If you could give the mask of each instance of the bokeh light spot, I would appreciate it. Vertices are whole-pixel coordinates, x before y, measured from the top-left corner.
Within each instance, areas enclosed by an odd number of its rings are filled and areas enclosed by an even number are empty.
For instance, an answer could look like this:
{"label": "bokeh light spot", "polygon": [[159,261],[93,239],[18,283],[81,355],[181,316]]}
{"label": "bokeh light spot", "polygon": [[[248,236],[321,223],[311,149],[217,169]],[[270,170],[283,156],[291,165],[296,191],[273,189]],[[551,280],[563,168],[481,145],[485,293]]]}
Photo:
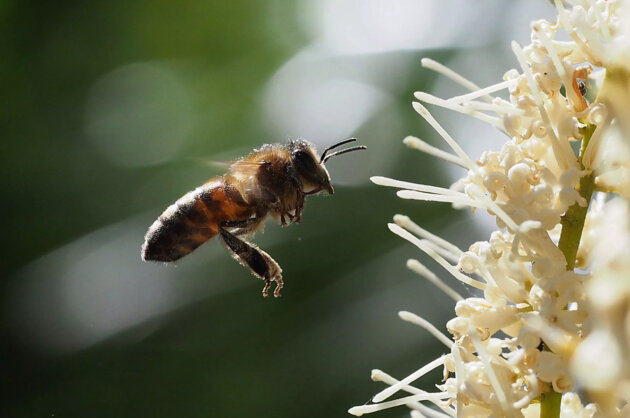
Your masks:
{"label": "bokeh light spot", "polygon": [[157,64],[138,63],[121,67],[106,75],[96,82],[91,91],[87,104],[85,126],[87,137],[101,154],[115,164],[128,167],[153,165],[170,159],[181,147],[188,137],[193,127],[193,107],[186,87],[177,74],[166,66]]}

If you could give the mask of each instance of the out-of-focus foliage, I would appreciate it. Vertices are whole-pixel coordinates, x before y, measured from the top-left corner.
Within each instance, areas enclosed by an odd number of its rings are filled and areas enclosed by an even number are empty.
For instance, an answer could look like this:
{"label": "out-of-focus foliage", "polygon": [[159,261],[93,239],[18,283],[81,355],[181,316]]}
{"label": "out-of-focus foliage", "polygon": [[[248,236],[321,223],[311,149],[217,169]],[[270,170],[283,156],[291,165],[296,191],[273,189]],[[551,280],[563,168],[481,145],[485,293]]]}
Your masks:
{"label": "out-of-focus foliage", "polygon": [[[432,323],[440,323],[450,306],[444,296],[406,271],[404,261],[415,252],[387,232],[386,223],[398,211],[426,220],[423,225],[437,231],[450,224],[458,243],[468,243],[461,221],[439,204],[408,205],[367,181],[370,175],[412,178],[446,187],[449,182],[429,158],[422,165],[399,141],[406,135],[426,132],[409,105],[413,90],[428,90],[435,77],[419,68],[420,50],[377,50],[359,55],[331,54],[306,66],[325,75],[343,74],[344,83],[332,84],[356,89],[356,100],[339,92],[339,99],[349,104],[334,116],[341,122],[353,121],[357,129],[339,134],[356,136],[371,149],[332,160],[327,164],[337,191],[333,197],[309,196],[301,224],[284,228],[271,224],[255,240],[283,266],[286,285],[280,301],[261,298],[262,283],[233,261],[215,239],[174,266],[143,264],[138,253],[147,226],[176,198],[223,170],[212,162],[234,159],[265,142],[279,142],[304,134],[284,129],[277,110],[295,95],[316,95],[322,91],[277,91],[284,66],[313,55],[312,30],[305,21],[304,2],[238,0],[228,2],[179,1],[5,2],[0,6],[0,56],[2,149],[0,153],[3,239],[0,263],[2,308],[2,416],[58,416],[317,417],[340,416],[364,394],[374,392],[365,375],[374,366],[405,376],[414,365],[426,363],[434,341],[397,320],[397,311],[434,304]],[[430,55],[443,61],[452,56],[453,50],[434,50]],[[341,137],[309,138],[322,148]],[[319,125],[350,126],[324,117]],[[329,98],[318,105],[322,108],[335,104]],[[374,105],[356,113],[367,100]]]}

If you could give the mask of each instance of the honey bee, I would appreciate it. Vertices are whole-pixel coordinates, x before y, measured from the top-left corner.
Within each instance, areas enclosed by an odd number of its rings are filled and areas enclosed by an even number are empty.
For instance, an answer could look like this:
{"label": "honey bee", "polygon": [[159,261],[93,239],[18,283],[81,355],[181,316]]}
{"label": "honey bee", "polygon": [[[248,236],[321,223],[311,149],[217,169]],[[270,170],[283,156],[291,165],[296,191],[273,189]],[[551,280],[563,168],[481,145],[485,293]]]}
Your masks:
{"label": "honey bee", "polygon": [[190,253],[214,236],[218,234],[228,250],[236,260],[265,282],[262,294],[267,298],[272,281],[276,283],[273,296],[278,297],[283,286],[282,269],[271,256],[244,238],[250,236],[263,227],[265,220],[270,216],[280,221],[281,225],[300,222],[306,196],[325,191],[332,195],[334,191],[329,174],[324,164],[328,159],[348,152],[365,149],[365,146],[356,146],[330,153],[333,149],[357,139],[351,138],[333,145],[318,156],[315,147],[307,141],[301,140],[290,141],[284,145],[277,144],[265,145],[231,164],[228,174],[210,179],[207,183],[186,194],[166,209],[148,229],[141,251],[142,260],[147,261],[173,262]]}

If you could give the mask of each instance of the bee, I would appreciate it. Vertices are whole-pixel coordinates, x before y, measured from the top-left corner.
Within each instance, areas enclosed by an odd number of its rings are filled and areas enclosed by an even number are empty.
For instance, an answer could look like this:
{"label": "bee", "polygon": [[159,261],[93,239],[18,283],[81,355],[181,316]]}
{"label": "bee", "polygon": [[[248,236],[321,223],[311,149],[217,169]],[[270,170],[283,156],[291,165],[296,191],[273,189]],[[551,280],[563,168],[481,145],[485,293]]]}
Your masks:
{"label": "bee", "polygon": [[185,256],[216,235],[220,237],[227,249],[236,260],[265,282],[262,294],[267,298],[272,281],[276,283],[273,296],[278,297],[283,286],[282,269],[270,255],[245,239],[262,228],[266,219],[271,216],[283,225],[300,222],[306,196],[325,191],[332,195],[334,191],[329,174],[324,164],[328,159],[348,152],[366,149],[366,146],[356,146],[330,153],[333,149],[357,139],[351,138],[330,146],[319,157],[314,146],[305,140],[290,141],[286,144],[267,144],[233,163],[225,175],[213,178],[203,185],[186,194],[166,209],[148,229],[141,251],[143,261],[173,262]]}

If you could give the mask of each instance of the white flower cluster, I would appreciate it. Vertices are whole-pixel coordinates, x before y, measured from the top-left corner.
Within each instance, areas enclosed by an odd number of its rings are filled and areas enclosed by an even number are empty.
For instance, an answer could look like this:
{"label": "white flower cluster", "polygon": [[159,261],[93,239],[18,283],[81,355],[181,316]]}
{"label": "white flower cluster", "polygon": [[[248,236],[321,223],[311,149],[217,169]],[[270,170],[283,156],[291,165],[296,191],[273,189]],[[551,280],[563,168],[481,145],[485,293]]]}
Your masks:
{"label": "white flower cluster", "polygon": [[[417,260],[409,260],[408,267],[435,284],[456,301],[455,317],[447,323],[450,339],[425,320],[408,312],[400,312],[401,318],[420,325],[438,338],[449,349],[444,355],[399,381],[377,369],[372,378],[391,385],[372,398],[373,403],[349,409],[351,414],[360,415],[399,405],[409,406],[413,416],[530,416],[615,416],[630,412],[630,383],[630,293],[630,151],[624,100],[630,105],[630,3],[620,0],[588,0],[556,2],[558,21],[537,21],[532,24],[531,44],[524,47],[511,43],[521,69],[507,71],[502,82],[484,89],[430,59],[423,60],[423,66],[440,72],[473,92],[446,100],[417,91],[414,109],[436,130],[453,152],[438,149],[417,138],[407,137],[405,144],[465,168],[468,174],[449,189],[377,177],[371,179],[377,184],[403,189],[397,193],[400,198],[453,203],[456,207],[480,208],[495,216],[499,230],[492,233],[488,241],[475,243],[465,252],[416,225],[407,217],[397,214],[389,228],[433,258],[456,279],[483,292],[480,297],[463,298]],[[509,139],[499,151],[485,151],[475,163],[420,102],[436,105],[476,117],[503,132]],[[441,365],[444,369],[444,380],[436,393],[425,392],[409,384]],[[401,389],[412,394],[395,400],[385,401]],[[509,90],[509,99],[492,96],[498,91]],[[563,30],[571,41],[556,39]],[[572,142],[580,144],[579,154],[573,151]],[[582,401],[576,393],[580,389],[586,396]],[[609,191],[621,195],[611,200]],[[615,74],[613,89],[609,75]],[[433,409],[421,402],[434,403]]]}
{"label": "white flower cluster", "polygon": [[[598,216],[593,216],[592,236],[587,245],[592,245],[591,277],[585,284],[585,291],[587,298],[588,317],[585,323],[583,333],[585,337],[570,359],[570,368],[582,388],[597,405],[605,416],[630,416],[630,246],[630,203],[625,199],[618,198],[609,201],[598,210]],[[619,412],[619,406],[624,403],[626,404]]]}

